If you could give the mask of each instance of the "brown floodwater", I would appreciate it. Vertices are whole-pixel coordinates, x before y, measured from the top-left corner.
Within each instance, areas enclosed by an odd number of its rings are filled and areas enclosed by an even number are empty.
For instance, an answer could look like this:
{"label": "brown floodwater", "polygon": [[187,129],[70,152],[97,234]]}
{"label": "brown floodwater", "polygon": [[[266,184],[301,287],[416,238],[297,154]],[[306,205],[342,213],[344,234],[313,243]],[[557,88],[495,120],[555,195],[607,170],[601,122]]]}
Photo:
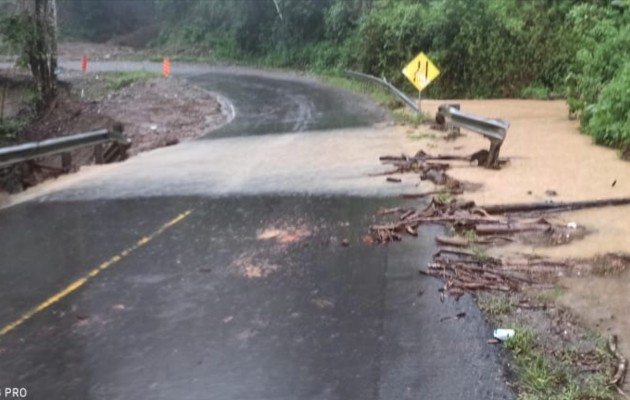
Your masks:
{"label": "brown floodwater", "polygon": [[[630,197],[630,163],[620,160],[615,150],[594,145],[589,137],[579,133],[578,122],[568,119],[568,110],[564,101],[495,100],[459,101],[462,111],[493,118],[508,119],[511,125],[500,156],[510,158],[510,163],[500,171],[482,169],[464,162],[456,165],[449,173],[459,180],[483,184],[478,191],[464,193],[464,197],[480,204],[553,201],[568,201]],[[630,271],[611,277],[584,277],[564,278],[560,284],[567,289],[558,301],[573,311],[585,321],[605,333],[614,333],[620,335],[620,348],[625,355],[630,356],[630,339],[622,335],[630,330]],[[514,245],[495,250],[501,253],[534,253],[556,258],[586,258],[609,252],[630,252],[630,206],[584,210],[553,215],[554,221],[564,223],[574,222],[588,229],[591,233],[583,239],[567,245],[548,248]],[[410,146],[410,152],[423,148],[432,154],[456,154],[467,155],[482,148],[489,148],[488,141],[473,133],[465,132],[465,136],[454,141],[414,141]],[[423,109],[433,115],[441,101],[423,101]],[[557,192],[557,196],[550,197],[545,192],[551,190]]]}

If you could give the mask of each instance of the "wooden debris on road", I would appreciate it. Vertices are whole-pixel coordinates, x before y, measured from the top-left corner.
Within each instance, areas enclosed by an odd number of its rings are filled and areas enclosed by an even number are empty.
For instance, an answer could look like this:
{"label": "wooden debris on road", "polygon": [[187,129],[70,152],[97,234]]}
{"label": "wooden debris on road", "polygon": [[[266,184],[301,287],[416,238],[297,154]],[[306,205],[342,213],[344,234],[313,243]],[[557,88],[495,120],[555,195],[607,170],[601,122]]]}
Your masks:
{"label": "wooden debris on road", "polygon": [[541,263],[536,259],[530,259],[524,264],[512,264],[512,260],[500,260],[469,251],[457,251],[441,249],[434,257],[433,262],[421,273],[438,278],[444,282],[444,292],[457,299],[467,292],[488,291],[508,292],[519,291],[522,287],[547,282],[550,275],[557,275],[559,271],[568,267],[563,263],[550,263],[546,259]]}
{"label": "wooden debris on road", "polygon": [[448,194],[454,194],[450,191],[438,190],[434,191],[432,191],[421,193],[404,193],[400,195],[401,198],[408,199],[417,199],[424,198],[435,195]]}
{"label": "wooden debris on road", "polygon": [[[411,193],[403,194],[402,198],[422,198],[437,194],[449,194],[454,195],[463,193],[463,184],[449,175],[445,172],[450,168],[450,164],[445,161],[454,161],[452,160],[472,162],[476,160],[476,152],[469,156],[449,155],[444,155],[432,156],[421,150],[415,155],[410,156],[403,153],[399,156],[387,155],[379,158],[382,163],[387,165],[391,165],[396,168],[380,173],[370,175],[377,176],[407,173],[418,173],[421,181],[429,181],[439,186],[443,186],[444,190],[415,194]],[[388,177],[387,182],[401,182],[396,178]]]}
{"label": "wooden debris on road", "polygon": [[[563,238],[563,243],[576,237],[583,237],[585,229],[554,224],[545,218],[531,218],[512,216],[491,215],[485,208],[478,207],[472,202],[460,202],[456,201],[442,202],[434,197],[430,203],[425,209],[403,208],[395,208],[379,211],[377,215],[384,216],[400,215],[397,221],[370,226],[370,231],[375,243],[384,243],[402,238],[401,234],[407,233],[415,235],[419,226],[430,224],[451,225],[457,229],[469,231],[476,236],[474,244],[487,244],[511,242],[518,238],[527,238],[527,243],[543,242],[553,245],[557,238]],[[438,243],[455,242],[454,246],[463,248],[466,244],[460,239],[448,239],[442,236],[437,239]]]}
{"label": "wooden debris on road", "polygon": [[615,199],[607,199],[586,201],[566,202],[558,202],[528,203],[506,204],[488,205],[482,207],[490,214],[498,214],[522,212],[545,211],[569,211],[588,208],[592,208],[612,206],[630,205],[630,198],[617,198]]}

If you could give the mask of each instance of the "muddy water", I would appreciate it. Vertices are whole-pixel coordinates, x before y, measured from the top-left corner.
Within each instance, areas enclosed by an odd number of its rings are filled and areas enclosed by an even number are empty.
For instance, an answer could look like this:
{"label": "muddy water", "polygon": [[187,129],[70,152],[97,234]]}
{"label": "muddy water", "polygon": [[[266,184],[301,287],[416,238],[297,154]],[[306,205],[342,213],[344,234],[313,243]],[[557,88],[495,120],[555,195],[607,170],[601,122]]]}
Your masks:
{"label": "muddy water", "polygon": [[[460,180],[483,183],[481,190],[464,195],[480,204],[548,201],[566,201],[626,197],[630,197],[630,163],[621,161],[614,150],[593,145],[589,137],[579,134],[577,121],[569,121],[567,107],[563,101],[488,100],[484,101],[461,101],[462,110],[487,117],[507,119],[512,123],[500,155],[511,158],[510,164],[500,171],[488,170],[462,163],[452,169],[451,174]],[[630,331],[630,271],[619,276],[564,279],[561,283],[568,290],[558,301],[604,332],[620,334],[620,348],[624,354],[630,355],[630,341],[622,334]],[[510,246],[497,251],[501,253],[536,253],[558,258],[589,257],[609,252],[630,252],[630,207],[611,207],[560,214],[553,217],[559,223],[575,222],[593,232],[586,238],[568,245],[551,248],[539,248],[520,246]],[[452,142],[437,140],[438,145],[416,140],[414,148],[427,147],[430,153],[469,154],[481,148],[488,148],[488,142],[475,134],[467,133],[464,137]],[[441,102],[425,101],[422,106],[433,115]],[[556,191],[558,195],[551,197],[546,194],[548,190]]]}
{"label": "muddy water", "polygon": [[[461,179],[483,182],[484,188],[467,196],[481,203],[497,203],[521,201],[539,201],[548,199],[545,190],[555,190],[559,195],[553,199],[558,201],[630,196],[630,163],[619,161],[615,151],[592,144],[590,137],[578,134],[578,122],[567,120],[568,112],[564,101],[487,100],[483,101],[461,101],[462,110],[483,116],[507,119],[512,123],[501,152],[502,156],[511,158],[510,166],[500,171],[486,170],[464,165],[453,171],[453,175]],[[481,148],[488,148],[488,141],[470,132],[464,139],[442,143],[437,150],[468,154]],[[441,102],[427,102],[422,106],[432,113]],[[616,186],[610,186],[617,179]],[[454,151],[454,147],[462,146]]]}
{"label": "muddy water", "polygon": [[[630,163],[621,161],[614,150],[592,144],[590,137],[578,133],[578,122],[568,120],[568,112],[565,101],[493,100],[459,102],[463,111],[488,117],[507,119],[511,125],[500,155],[511,159],[509,165],[499,171],[483,169],[464,162],[454,165],[451,174],[457,179],[483,184],[479,190],[464,195],[480,204],[553,201],[568,201],[626,197],[630,197]],[[512,249],[527,252],[534,251],[555,257],[589,257],[605,252],[630,251],[630,207],[613,207],[560,214],[556,216],[560,221],[575,222],[596,233],[572,245],[550,249],[516,248]],[[464,137],[450,142],[438,140],[438,145],[429,151],[433,153],[448,153],[466,155],[482,148],[488,148],[488,141],[472,133],[465,133]],[[433,115],[441,101],[425,101],[422,107]],[[415,149],[432,144],[426,141],[415,141]],[[557,192],[557,196],[550,197],[546,193],[549,189]]]}

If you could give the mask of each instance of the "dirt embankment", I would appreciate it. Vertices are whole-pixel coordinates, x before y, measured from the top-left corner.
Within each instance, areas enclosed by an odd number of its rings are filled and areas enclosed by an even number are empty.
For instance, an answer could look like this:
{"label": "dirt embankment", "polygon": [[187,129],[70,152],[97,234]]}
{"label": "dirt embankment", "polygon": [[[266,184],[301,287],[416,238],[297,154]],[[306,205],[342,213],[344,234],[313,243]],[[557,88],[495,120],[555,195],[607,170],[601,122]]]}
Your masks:
{"label": "dirt embankment", "polygon": [[[127,153],[131,156],[156,148],[175,144],[180,141],[195,138],[225,123],[227,119],[223,113],[220,104],[213,95],[183,80],[145,73],[134,74],[118,73],[109,74],[97,73],[83,74],[64,70],[61,75],[60,89],[61,95],[49,111],[34,121],[19,135],[18,142],[36,141],[64,135],[101,129],[113,129],[116,124],[122,124],[125,135],[132,141]],[[61,159],[57,156],[3,170],[0,179],[0,191],[15,192],[35,185],[44,180],[62,174]],[[94,154],[90,148],[73,152],[71,171],[94,162]]]}

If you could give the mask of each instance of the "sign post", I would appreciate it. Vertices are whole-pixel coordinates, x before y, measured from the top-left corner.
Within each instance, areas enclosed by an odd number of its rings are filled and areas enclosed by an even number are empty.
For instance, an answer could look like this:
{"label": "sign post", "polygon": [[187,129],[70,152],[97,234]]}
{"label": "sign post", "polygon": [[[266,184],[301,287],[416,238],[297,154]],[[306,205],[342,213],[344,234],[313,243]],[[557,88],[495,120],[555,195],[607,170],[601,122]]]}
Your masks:
{"label": "sign post", "polygon": [[421,52],[403,68],[402,72],[407,78],[419,91],[418,98],[418,107],[421,111],[421,92],[435,79],[439,76],[440,72],[438,68],[433,63],[423,52]]}

